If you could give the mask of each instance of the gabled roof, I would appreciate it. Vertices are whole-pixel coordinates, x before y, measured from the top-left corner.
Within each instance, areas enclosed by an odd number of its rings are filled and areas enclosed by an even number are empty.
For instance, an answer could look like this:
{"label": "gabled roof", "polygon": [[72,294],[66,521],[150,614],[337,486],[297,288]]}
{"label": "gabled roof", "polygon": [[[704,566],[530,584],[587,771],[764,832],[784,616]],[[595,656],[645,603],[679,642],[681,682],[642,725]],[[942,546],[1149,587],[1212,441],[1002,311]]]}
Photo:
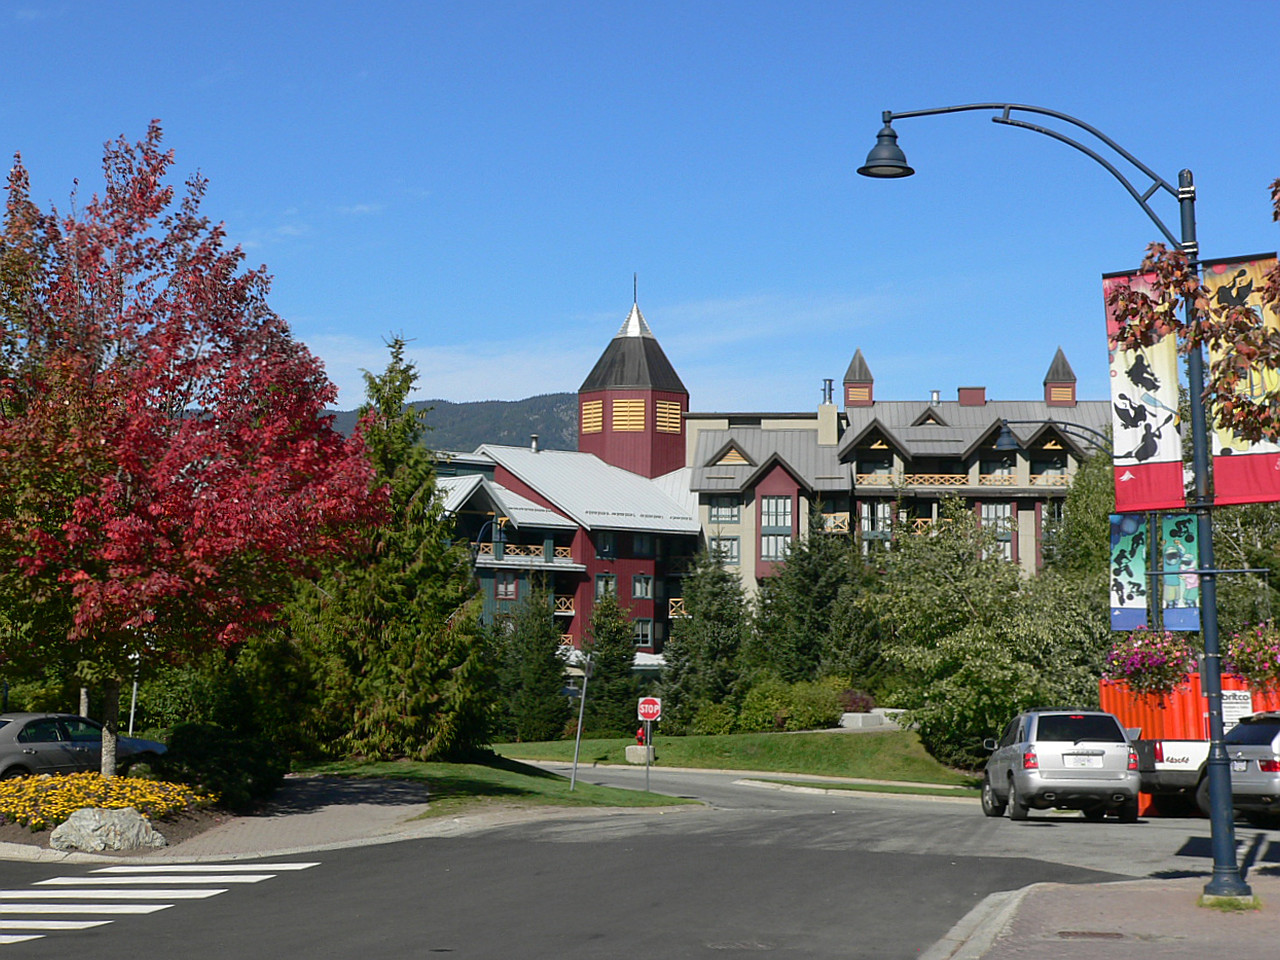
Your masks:
{"label": "gabled roof", "polygon": [[1076,383],[1077,379],[1060,346],[1059,347],[1047,372],[1044,379],[1043,384],[1058,383]]}
{"label": "gabled roof", "polygon": [[[869,407],[847,408],[848,426],[838,446],[840,457],[847,459],[874,429],[880,429],[908,460],[929,457],[967,457],[992,437],[992,430],[998,430],[1001,419],[1034,421],[1033,425],[1010,425],[1021,442],[1028,443],[1046,429],[1045,421],[1057,421],[1068,425],[1077,424],[1103,431],[1110,425],[1110,404],[1106,401],[1079,401],[1075,407],[1052,407],[1042,401],[988,401],[982,406],[963,405],[956,401],[941,402],[933,407],[947,426],[916,424],[921,411],[920,401],[880,401]],[[1090,453],[1087,445],[1064,436],[1078,457]]]}
{"label": "gabled roof", "polygon": [[688,392],[652,332],[636,304],[579,389],[579,393],[610,389],[648,389],[688,394]]}
{"label": "gabled roof", "polygon": [[[810,491],[848,491],[851,481],[850,465],[839,462],[835,447],[818,445],[818,432],[813,429],[764,429],[757,427],[735,427],[727,429],[699,431],[691,472],[690,488],[695,492],[740,492],[750,487],[757,479],[776,465],[781,465]],[[724,450],[731,446],[739,448],[751,462],[741,464],[718,464]]]}
{"label": "gabled roof", "polygon": [[483,445],[476,452],[489,457],[585,529],[631,530],[664,533],[697,534],[700,530],[696,514],[666,494],[661,483],[608,464],[592,454],[568,451],[544,450],[535,453],[527,447]]}
{"label": "gabled roof", "polygon": [[481,488],[497,514],[507,518],[514,528],[546,528],[575,530],[578,524],[543,505],[538,504],[503,486],[478,475],[440,478],[436,485],[446,492],[444,507],[445,513],[456,513]]}

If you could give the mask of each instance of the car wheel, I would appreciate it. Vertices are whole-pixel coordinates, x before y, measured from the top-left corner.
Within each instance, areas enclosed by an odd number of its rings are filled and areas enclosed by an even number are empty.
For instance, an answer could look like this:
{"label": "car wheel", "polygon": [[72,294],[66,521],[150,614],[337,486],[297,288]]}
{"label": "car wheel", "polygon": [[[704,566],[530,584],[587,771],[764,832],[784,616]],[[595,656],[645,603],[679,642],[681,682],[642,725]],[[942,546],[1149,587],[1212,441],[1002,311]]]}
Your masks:
{"label": "car wheel", "polygon": [[981,791],[981,802],[983,814],[989,817],[1000,817],[1005,813],[1006,803],[1000,801],[993,788],[988,776],[984,776]]}
{"label": "car wheel", "polygon": [[1008,805],[1008,811],[1010,819],[1016,821],[1026,820],[1028,818],[1029,808],[1020,798],[1017,790],[1016,783],[1011,776],[1009,782]]}
{"label": "car wheel", "polygon": [[19,766],[15,766],[7,769],[0,775],[0,779],[9,779],[31,775],[29,770]]}
{"label": "car wheel", "polygon": [[1139,818],[1139,801],[1135,798],[1125,802],[1116,810],[1121,823],[1137,823]]}
{"label": "car wheel", "polygon": [[1206,817],[1211,816],[1211,802],[1209,792],[1209,781],[1206,775],[1201,778],[1195,792],[1195,801],[1200,813]]}
{"label": "car wheel", "polygon": [[1106,807],[1102,805],[1088,807],[1083,809],[1083,814],[1086,819],[1090,821],[1097,822],[1101,821],[1105,818],[1106,812]]}

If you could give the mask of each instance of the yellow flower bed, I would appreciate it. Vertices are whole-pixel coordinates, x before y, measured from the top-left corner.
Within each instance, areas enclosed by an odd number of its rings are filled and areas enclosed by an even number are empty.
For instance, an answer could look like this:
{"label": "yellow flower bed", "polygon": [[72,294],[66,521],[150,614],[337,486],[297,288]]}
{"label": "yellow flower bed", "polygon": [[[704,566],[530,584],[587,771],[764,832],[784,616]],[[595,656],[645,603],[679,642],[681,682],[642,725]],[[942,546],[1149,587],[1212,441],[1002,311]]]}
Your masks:
{"label": "yellow flower bed", "polygon": [[186,785],[127,777],[103,778],[99,773],[77,773],[57,776],[46,775],[19,777],[0,781],[0,822],[12,822],[37,830],[47,829],[63,822],[75,811],[82,808],[118,808],[133,807],[148,818],[163,817],[171,813],[213,804],[217,798],[211,794],[202,794]]}

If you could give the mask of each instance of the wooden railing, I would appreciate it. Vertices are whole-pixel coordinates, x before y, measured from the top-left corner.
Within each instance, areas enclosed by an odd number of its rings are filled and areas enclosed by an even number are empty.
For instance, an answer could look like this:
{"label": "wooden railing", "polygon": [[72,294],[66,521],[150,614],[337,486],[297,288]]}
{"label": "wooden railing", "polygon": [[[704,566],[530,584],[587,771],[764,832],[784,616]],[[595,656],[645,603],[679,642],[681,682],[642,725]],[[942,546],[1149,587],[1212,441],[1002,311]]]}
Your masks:
{"label": "wooden railing", "polygon": [[1069,486],[1071,478],[1065,474],[1043,474],[1039,475],[1033,475],[1029,478],[1032,486],[1047,486],[1058,487]]}
{"label": "wooden railing", "polygon": [[685,601],[683,597],[669,599],[669,617],[674,618],[690,616],[685,605]]}
{"label": "wooden railing", "polygon": [[493,543],[479,543],[477,547],[477,556],[483,556],[492,557],[494,554]]}
{"label": "wooden railing", "polygon": [[979,476],[979,484],[983,486],[1012,486],[1016,484],[1016,476],[1012,474],[987,474]]}
{"label": "wooden railing", "polygon": [[823,528],[824,532],[835,533],[848,533],[850,530],[850,516],[849,512],[832,512],[834,513],[823,514],[824,527]]}
{"label": "wooden railing", "polygon": [[554,614],[560,614],[575,615],[575,608],[574,597],[571,595],[557,595],[554,599]]}
{"label": "wooden railing", "polygon": [[561,646],[572,646],[573,642],[573,637],[570,633],[560,634],[560,640],[559,642]]}
{"label": "wooden railing", "polygon": [[562,560],[572,560],[572,547],[563,546],[563,547],[554,547],[554,558]]}
{"label": "wooden railing", "polygon": [[543,549],[541,545],[528,545],[507,543],[504,548],[504,555],[512,557],[525,558],[534,558],[541,559],[544,555]]}
{"label": "wooden railing", "polygon": [[[503,558],[542,560],[547,559],[543,544],[523,544],[503,543],[502,548]],[[572,548],[568,546],[555,546],[551,557],[552,561],[573,561]],[[495,545],[491,542],[482,542],[475,545],[477,557],[495,558]]]}

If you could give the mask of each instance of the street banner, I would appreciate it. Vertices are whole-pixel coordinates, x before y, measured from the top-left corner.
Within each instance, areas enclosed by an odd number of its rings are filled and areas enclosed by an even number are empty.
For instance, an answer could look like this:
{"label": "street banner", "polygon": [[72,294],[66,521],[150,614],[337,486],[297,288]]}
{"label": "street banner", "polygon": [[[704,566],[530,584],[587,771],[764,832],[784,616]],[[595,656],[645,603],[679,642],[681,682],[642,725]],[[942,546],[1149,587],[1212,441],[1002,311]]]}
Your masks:
{"label": "street banner", "polygon": [[[1280,501],[1280,444],[1271,441],[1247,442],[1211,424],[1213,444],[1215,504],[1259,503]],[[1276,253],[1202,262],[1203,280],[1214,308],[1251,306],[1259,315],[1264,326],[1274,329],[1280,328],[1280,316],[1262,304],[1260,293],[1267,274],[1276,264]],[[1256,370],[1250,373],[1240,392],[1254,400],[1276,392],[1280,384],[1280,372]],[[1211,350],[1210,361],[1218,360],[1218,354]]]}
{"label": "street banner", "polygon": [[1197,540],[1197,519],[1193,514],[1167,515],[1161,517],[1163,590],[1162,601],[1162,614],[1163,628],[1167,630],[1196,631],[1200,629],[1200,608],[1199,546]]}
{"label": "street banner", "polygon": [[1144,515],[1126,514],[1114,514],[1110,516],[1111,543],[1111,630],[1127,631],[1148,627],[1148,599],[1147,562],[1148,548],[1147,519]]}
{"label": "street banner", "polygon": [[[1121,513],[1185,508],[1186,503],[1179,424],[1178,367],[1176,336],[1167,335],[1152,345],[1135,349],[1109,348],[1113,433],[1116,510]],[[1133,272],[1103,275],[1104,304],[1114,289],[1124,286],[1143,292],[1150,289],[1150,280]],[[1109,304],[1106,309],[1109,342],[1120,326]]]}

